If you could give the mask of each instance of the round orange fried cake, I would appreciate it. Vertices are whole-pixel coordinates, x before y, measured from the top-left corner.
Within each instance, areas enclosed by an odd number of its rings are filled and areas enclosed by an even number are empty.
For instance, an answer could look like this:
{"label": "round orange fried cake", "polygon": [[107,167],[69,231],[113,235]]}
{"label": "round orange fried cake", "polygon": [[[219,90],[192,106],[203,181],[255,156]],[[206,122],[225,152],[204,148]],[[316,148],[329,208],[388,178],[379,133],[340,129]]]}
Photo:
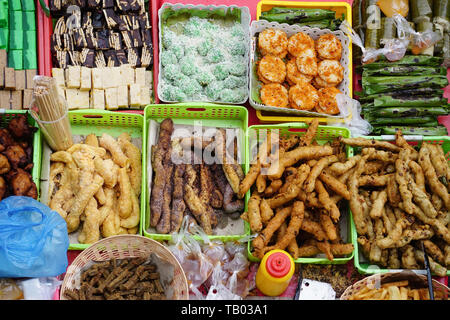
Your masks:
{"label": "round orange fried cake", "polygon": [[259,62],[258,67],[258,75],[261,81],[265,83],[270,83],[274,82],[276,83],[280,83],[284,82],[286,75],[286,66],[282,59],[278,57],[267,55],[262,58]]}
{"label": "round orange fried cake", "polygon": [[263,85],[260,91],[261,101],[265,105],[276,107],[288,107],[289,103],[288,96],[288,90],[282,85],[278,83],[273,83],[269,84]]}
{"label": "round orange fried cake", "polygon": [[280,58],[284,58],[287,54],[288,41],[287,34],[283,30],[274,28],[268,28],[260,33],[258,37],[258,46],[260,51],[262,55],[271,55],[276,56]]}
{"label": "round orange fried cake", "polygon": [[335,84],[324,81],[319,75],[315,76],[311,83],[316,89],[332,87],[336,86],[335,85]]}
{"label": "round orange fried cake", "polygon": [[300,72],[297,67],[296,60],[295,58],[291,58],[286,64],[286,68],[287,72],[286,76],[287,80],[290,85],[294,85],[298,83],[306,82],[310,82],[313,78],[313,76],[307,75]]}
{"label": "round orange fried cake", "polygon": [[319,98],[317,90],[309,83],[301,83],[294,86],[290,87],[289,92],[289,100],[292,108],[300,110],[310,110],[315,108],[318,102]]}
{"label": "round orange fried cake", "polygon": [[289,37],[288,44],[288,51],[292,56],[297,57],[305,50],[308,49],[313,49],[314,51],[314,41],[310,36],[305,33],[301,32],[299,32]]}
{"label": "round orange fried cake", "polygon": [[335,35],[331,34],[326,34],[319,37],[316,41],[316,49],[320,59],[340,60],[342,53],[342,45],[339,39]]}
{"label": "round orange fried cake", "polygon": [[296,57],[296,64],[299,71],[305,75],[314,76],[318,74],[318,66],[316,58],[314,57],[300,55],[300,56]]}
{"label": "round orange fried cake", "polygon": [[341,93],[341,91],[335,87],[331,87],[327,88],[322,88],[318,90],[319,100],[318,105],[317,103],[316,109],[319,113],[323,113],[333,115],[337,114],[340,112],[337,104],[336,95],[340,93]]}
{"label": "round orange fried cake", "polygon": [[342,65],[336,60],[330,60],[326,59],[328,60],[323,60],[319,62],[318,67],[318,75],[326,82],[332,84],[337,85],[341,82],[342,82],[344,75],[344,69]]}

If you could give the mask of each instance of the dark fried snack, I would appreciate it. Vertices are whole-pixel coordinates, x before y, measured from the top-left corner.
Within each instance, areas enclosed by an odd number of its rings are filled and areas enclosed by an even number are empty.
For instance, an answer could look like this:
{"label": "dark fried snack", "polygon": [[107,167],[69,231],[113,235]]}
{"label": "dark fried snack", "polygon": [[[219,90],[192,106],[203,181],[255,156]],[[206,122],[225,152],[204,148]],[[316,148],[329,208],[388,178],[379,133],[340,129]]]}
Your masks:
{"label": "dark fried snack", "polygon": [[5,155],[1,154],[0,155],[0,174],[4,174],[8,172],[11,168],[11,166],[9,162],[7,157]]}
{"label": "dark fried snack", "polygon": [[8,128],[10,132],[13,136],[14,138],[22,140],[25,139],[31,139],[34,133],[37,129],[36,127],[32,127],[28,124],[26,116],[24,114],[20,114],[10,120],[9,125],[8,123]]}
{"label": "dark fried snack", "polygon": [[18,145],[12,145],[7,147],[3,154],[7,157],[13,169],[22,168],[24,168],[28,163],[28,157],[26,153],[22,147]]}
{"label": "dark fried snack", "polygon": [[13,194],[17,196],[26,196],[34,198],[32,199],[37,199],[37,188],[34,182],[33,182],[31,174],[27,172],[20,168],[11,171],[6,175],[8,183],[10,183]]}
{"label": "dark fried snack", "polygon": [[173,121],[169,118],[162,121],[160,125],[160,129],[158,141],[154,151],[155,151],[152,164],[155,175],[151,192],[150,207],[151,212],[150,217],[150,224],[152,227],[156,227],[158,223],[162,213],[164,190],[166,180],[166,164],[165,162],[166,156],[170,147],[170,141],[173,130]]}
{"label": "dark fried snack", "polygon": [[113,259],[102,262],[98,262],[81,271],[79,288],[72,289],[64,291],[64,296],[70,300],[159,300],[166,299],[165,290],[160,281],[160,275],[155,264],[147,263],[145,258],[126,258],[124,259]]}
{"label": "dark fried snack", "polygon": [[185,164],[182,164],[175,166],[175,169],[173,179],[172,208],[172,213],[170,217],[171,221],[171,225],[170,232],[176,232],[180,229],[184,214],[185,213],[186,205],[183,198],[184,194],[183,188],[184,180]]}

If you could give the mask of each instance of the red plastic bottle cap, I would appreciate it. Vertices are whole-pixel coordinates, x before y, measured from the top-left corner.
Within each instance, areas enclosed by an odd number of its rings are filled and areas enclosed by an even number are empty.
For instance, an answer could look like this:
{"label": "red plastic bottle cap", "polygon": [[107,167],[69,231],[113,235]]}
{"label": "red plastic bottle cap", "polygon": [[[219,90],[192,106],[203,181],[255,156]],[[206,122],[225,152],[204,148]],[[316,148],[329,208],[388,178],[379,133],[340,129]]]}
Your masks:
{"label": "red plastic bottle cap", "polygon": [[277,252],[273,253],[267,258],[266,263],[266,268],[269,274],[274,277],[279,278],[281,278],[285,276],[289,273],[291,266],[291,262],[288,256],[285,254],[281,252]]}

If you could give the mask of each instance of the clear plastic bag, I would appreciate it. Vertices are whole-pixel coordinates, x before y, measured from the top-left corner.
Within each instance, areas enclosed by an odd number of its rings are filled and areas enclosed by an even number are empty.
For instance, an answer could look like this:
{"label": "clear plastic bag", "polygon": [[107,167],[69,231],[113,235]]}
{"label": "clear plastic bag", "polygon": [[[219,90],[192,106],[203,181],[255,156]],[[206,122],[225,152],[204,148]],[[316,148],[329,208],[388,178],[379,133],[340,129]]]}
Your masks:
{"label": "clear plastic bag", "polygon": [[399,14],[394,14],[393,16],[394,22],[396,25],[399,40],[411,42],[412,46],[411,50],[413,54],[417,55],[422,53],[429,48],[435,45],[439,41],[444,37],[439,32],[435,32],[431,29],[420,32],[415,31],[404,17]]}
{"label": "clear plastic bag", "polygon": [[367,135],[372,132],[373,128],[369,122],[365,120],[361,117],[361,107],[360,102],[356,100],[351,98],[344,94],[337,94],[336,97],[338,107],[342,115],[344,115],[344,123],[340,122],[335,122],[331,119],[327,121],[329,125],[347,127],[350,131],[352,136],[362,136]]}
{"label": "clear plastic bag", "polygon": [[385,47],[377,49],[373,48],[365,48],[362,40],[358,34],[354,30],[345,19],[340,26],[340,30],[344,32],[351,40],[353,44],[361,48],[362,54],[361,62],[365,64],[377,61],[379,57],[383,55],[390,61],[397,61],[401,59],[405,54],[409,43],[409,41],[404,39],[392,39],[386,40]]}

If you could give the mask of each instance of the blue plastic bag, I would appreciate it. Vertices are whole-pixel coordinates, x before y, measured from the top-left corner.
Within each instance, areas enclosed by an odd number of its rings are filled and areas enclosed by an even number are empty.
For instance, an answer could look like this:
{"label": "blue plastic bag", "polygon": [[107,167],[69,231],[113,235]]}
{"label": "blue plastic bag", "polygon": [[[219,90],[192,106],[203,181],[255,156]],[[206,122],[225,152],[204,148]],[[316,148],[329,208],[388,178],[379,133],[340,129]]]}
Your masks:
{"label": "blue plastic bag", "polygon": [[0,277],[46,277],[57,276],[65,272],[68,265],[67,252],[69,241],[66,222],[56,211],[52,211],[49,207],[29,197],[17,196],[12,196],[5,199],[0,202]]}

